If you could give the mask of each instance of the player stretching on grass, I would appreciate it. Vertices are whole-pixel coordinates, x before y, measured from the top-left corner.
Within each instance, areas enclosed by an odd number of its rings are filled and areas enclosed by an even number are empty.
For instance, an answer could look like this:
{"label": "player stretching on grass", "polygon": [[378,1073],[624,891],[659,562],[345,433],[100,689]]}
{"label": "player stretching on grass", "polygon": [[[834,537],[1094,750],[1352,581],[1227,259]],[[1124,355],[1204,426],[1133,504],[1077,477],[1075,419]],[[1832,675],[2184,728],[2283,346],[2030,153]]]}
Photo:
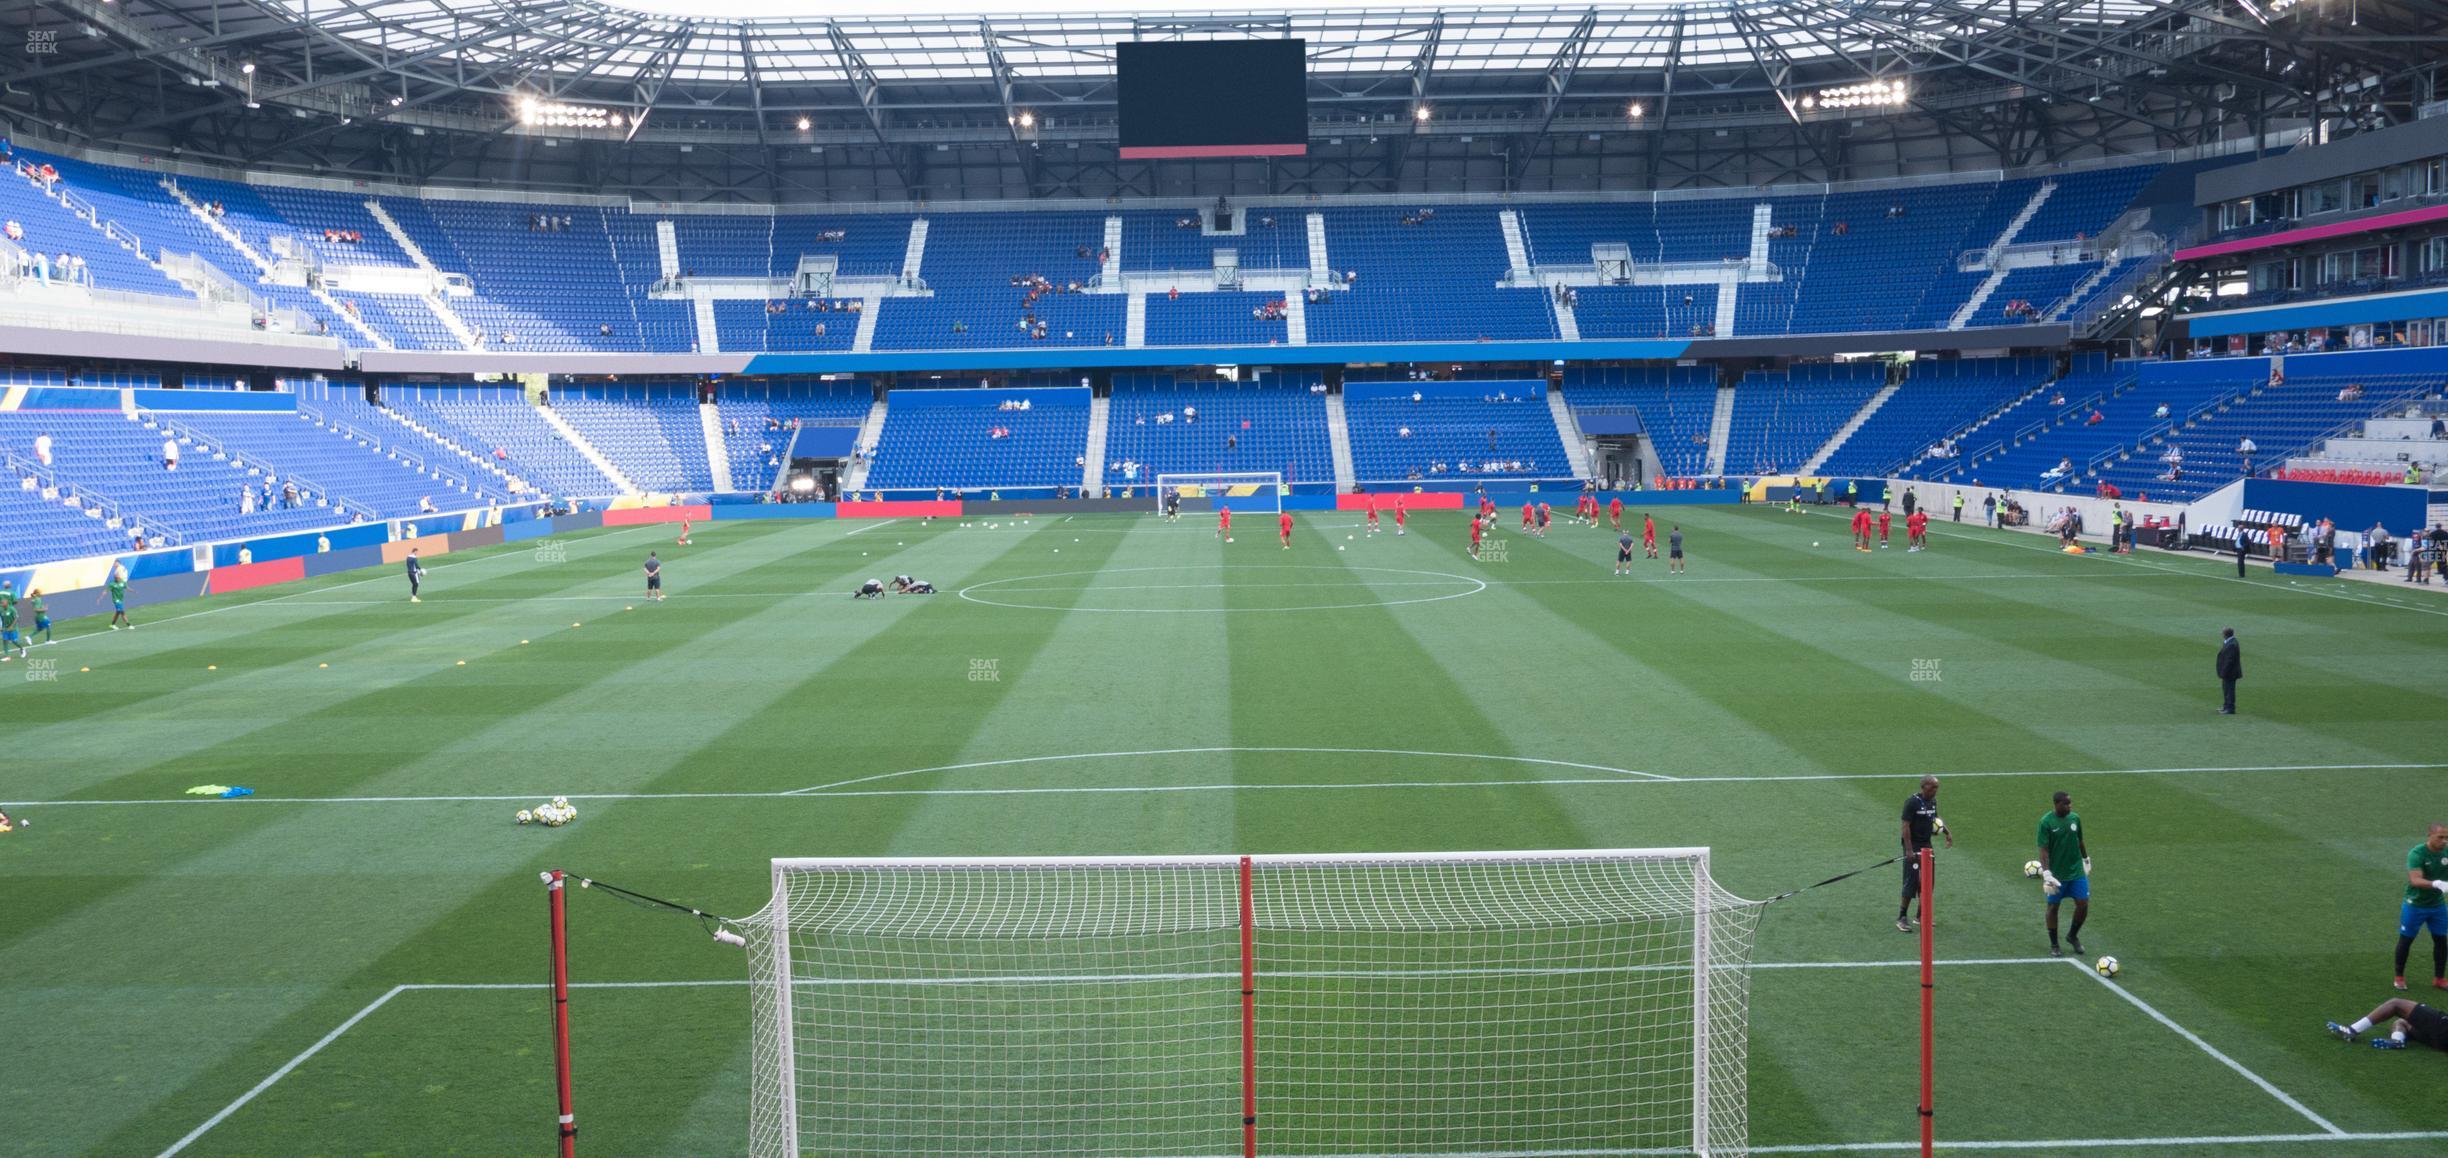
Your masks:
{"label": "player stretching on grass", "polygon": [[2361,1034],[2384,1022],[2389,1023],[2389,1036],[2375,1038],[2370,1042],[2374,1049],[2404,1049],[2410,1036],[2415,1042],[2448,1052],[2448,1013],[2404,998],[2395,998],[2384,1002],[2364,1017],[2348,1025],[2332,1021],[2325,1024],[2328,1032],[2343,1041],[2352,1042]]}
{"label": "player stretching on grass", "polygon": [[1944,838],[1947,847],[1952,849],[1952,837],[1943,824],[1936,805],[1939,783],[1937,777],[1924,777],[1919,784],[1919,792],[1907,798],[1901,816],[1900,840],[1904,851],[1902,890],[1896,922],[1898,931],[1909,933],[1916,931],[1917,922],[1911,915],[1912,903],[1921,896],[1920,857],[1932,847],[1933,835]]}
{"label": "player stretching on grass", "polygon": [[659,602],[664,598],[662,587],[661,564],[655,552],[651,551],[643,566],[646,584],[647,597],[650,601]]}
{"label": "player stretching on grass", "polygon": [[2066,944],[2078,956],[2086,953],[2078,936],[2088,916],[2088,874],[2090,862],[2078,815],[2072,811],[2070,793],[2061,790],[2053,794],[2053,808],[2039,820],[2037,839],[2046,907],[2045,922],[2053,956],[2062,956],[2059,946],[2059,905],[2070,896],[2075,902],[2074,916],[2065,937]]}
{"label": "player stretching on grass", "polygon": [[119,630],[124,626],[131,631],[133,626],[126,613],[126,594],[128,582],[125,566],[115,564],[106,584],[113,607],[113,615],[109,625],[112,630]]}
{"label": "player stretching on grass", "polygon": [[1229,505],[1218,507],[1218,525],[1216,531],[1216,536],[1230,543],[1231,539],[1231,521],[1232,515]]}
{"label": "player stretching on grass", "polygon": [[1287,511],[1279,513],[1279,538],[1283,549],[1288,550],[1294,523],[1293,516]]}
{"label": "player stretching on grass", "polygon": [[2426,840],[2411,849],[2407,857],[2407,882],[2395,955],[2395,989],[2407,990],[2405,974],[2410,951],[2418,932],[2428,930],[2431,934],[2435,977],[2433,988],[2448,989],[2448,823],[2434,823],[2429,827]]}

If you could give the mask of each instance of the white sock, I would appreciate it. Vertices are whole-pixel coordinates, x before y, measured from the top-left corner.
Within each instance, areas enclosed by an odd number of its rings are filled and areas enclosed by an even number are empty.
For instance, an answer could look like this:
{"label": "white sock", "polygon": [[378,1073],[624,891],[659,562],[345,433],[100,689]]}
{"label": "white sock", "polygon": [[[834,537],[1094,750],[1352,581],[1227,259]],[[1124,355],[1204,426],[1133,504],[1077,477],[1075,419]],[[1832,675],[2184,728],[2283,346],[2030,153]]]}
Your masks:
{"label": "white sock", "polygon": [[2405,1040],[2405,1034],[2401,1027],[2393,1030],[2390,1036],[2393,1041],[2401,1043]]}
{"label": "white sock", "polygon": [[2370,1019],[2364,1018],[2356,1021],[2349,1027],[2352,1031],[2359,1034],[2367,1031],[2372,1028],[2373,1024]]}

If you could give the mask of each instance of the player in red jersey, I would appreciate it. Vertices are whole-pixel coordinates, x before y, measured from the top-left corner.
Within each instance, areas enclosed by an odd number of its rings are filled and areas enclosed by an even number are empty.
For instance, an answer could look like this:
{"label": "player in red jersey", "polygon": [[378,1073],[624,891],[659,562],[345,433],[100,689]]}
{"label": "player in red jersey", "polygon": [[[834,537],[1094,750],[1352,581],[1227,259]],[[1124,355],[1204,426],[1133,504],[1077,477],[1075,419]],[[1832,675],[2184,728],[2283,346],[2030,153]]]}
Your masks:
{"label": "player in red jersey", "polygon": [[1658,557],[1656,542],[1656,537],[1653,518],[1645,512],[1642,519],[1645,554],[1647,558],[1654,559]]}
{"label": "player in red jersey", "polygon": [[1366,524],[1368,533],[1373,534],[1377,533],[1380,529],[1378,508],[1373,494],[1366,499]]}
{"label": "player in red jersey", "polygon": [[1908,551],[1915,552],[1922,550],[1926,545],[1928,517],[1925,511],[1917,510],[1906,519],[1908,535]]}
{"label": "player in red jersey", "polygon": [[1230,541],[1232,513],[1228,505],[1218,507],[1218,526],[1215,534],[1220,538]]}
{"label": "player in red jersey", "polygon": [[1279,538],[1284,549],[1289,549],[1289,541],[1293,526],[1293,516],[1286,510],[1279,515]]}
{"label": "player in red jersey", "polygon": [[1470,520],[1469,531],[1469,552],[1471,557],[1475,559],[1479,557],[1480,546],[1485,523],[1482,518],[1475,517]]}
{"label": "player in red jersey", "polygon": [[1526,501],[1523,505],[1521,531],[1525,533],[1531,532],[1535,524],[1536,508],[1534,503]]}
{"label": "player in red jersey", "polygon": [[1615,529],[1620,530],[1622,525],[1622,516],[1624,508],[1621,498],[1617,496],[1611,500],[1608,507],[1611,525]]}
{"label": "player in red jersey", "polygon": [[1871,550],[1869,543],[1871,520],[1870,512],[1865,508],[1856,508],[1852,520],[1852,530],[1857,550],[1866,551]]}
{"label": "player in red jersey", "polygon": [[690,534],[691,524],[689,520],[684,519],[676,545],[683,546],[690,545]]}
{"label": "player in red jersey", "polygon": [[1883,508],[1877,515],[1877,523],[1880,549],[1886,549],[1890,544],[1890,513]]}
{"label": "player in red jersey", "polygon": [[1407,509],[1403,500],[1398,498],[1396,502],[1394,514],[1395,532],[1399,537],[1406,534]]}
{"label": "player in red jersey", "polygon": [[1497,512],[1493,501],[1482,494],[1479,506],[1479,517],[1483,520],[1492,520]]}

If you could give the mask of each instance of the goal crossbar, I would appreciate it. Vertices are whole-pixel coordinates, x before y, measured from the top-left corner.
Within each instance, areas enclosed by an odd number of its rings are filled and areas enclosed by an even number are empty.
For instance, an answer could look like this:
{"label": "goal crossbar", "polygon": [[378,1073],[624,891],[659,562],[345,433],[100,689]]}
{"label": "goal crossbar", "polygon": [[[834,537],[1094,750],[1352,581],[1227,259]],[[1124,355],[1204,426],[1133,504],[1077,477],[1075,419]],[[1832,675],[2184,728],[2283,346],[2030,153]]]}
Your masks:
{"label": "goal crossbar", "polygon": [[1161,513],[1169,496],[1204,499],[1215,505],[1238,505],[1248,510],[1279,509],[1285,478],[1280,472],[1174,472],[1156,474],[1154,489],[1157,508]]}
{"label": "goal crossbar", "polygon": [[1720,1158],[1745,1153],[1744,1072],[1748,958],[1758,908],[1713,883],[1707,847],[1589,850],[1070,857],[779,858],[772,862],[774,901],[739,926],[749,939],[755,1019],[750,1141],[752,1155],[1072,1153],[1199,1156],[1678,1152]]}

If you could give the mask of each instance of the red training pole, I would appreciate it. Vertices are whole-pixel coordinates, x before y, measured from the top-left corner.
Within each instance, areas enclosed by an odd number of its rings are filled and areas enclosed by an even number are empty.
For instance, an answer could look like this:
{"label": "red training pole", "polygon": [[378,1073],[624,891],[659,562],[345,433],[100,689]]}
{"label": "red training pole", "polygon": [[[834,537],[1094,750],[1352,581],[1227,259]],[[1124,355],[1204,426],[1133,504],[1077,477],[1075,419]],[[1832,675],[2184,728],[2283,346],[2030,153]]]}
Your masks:
{"label": "red training pole", "polygon": [[1254,913],[1251,858],[1245,856],[1240,859],[1239,876],[1243,989],[1242,993],[1243,1105],[1244,1158],[1257,1158],[1256,1040],[1255,999]]}
{"label": "red training pole", "polygon": [[1921,1098],[1919,1112],[1922,1156],[1930,1158],[1934,1151],[1934,905],[1935,847],[1921,850],[1919,865],[1921,915],[1920,938],[1921,966]]}
{"label": "red training pole", "polygon": [[548,891],[551,927],[552,982],[552,1005],[555,1039],[558,1098],[558,1131],[562,1158],[574,1158],[576,1129],[574,1122],[570,1053],[570,1036],[567,1007],[569,996],[564,882],[565,874],[562,870],[552,870],[544,875]]}

